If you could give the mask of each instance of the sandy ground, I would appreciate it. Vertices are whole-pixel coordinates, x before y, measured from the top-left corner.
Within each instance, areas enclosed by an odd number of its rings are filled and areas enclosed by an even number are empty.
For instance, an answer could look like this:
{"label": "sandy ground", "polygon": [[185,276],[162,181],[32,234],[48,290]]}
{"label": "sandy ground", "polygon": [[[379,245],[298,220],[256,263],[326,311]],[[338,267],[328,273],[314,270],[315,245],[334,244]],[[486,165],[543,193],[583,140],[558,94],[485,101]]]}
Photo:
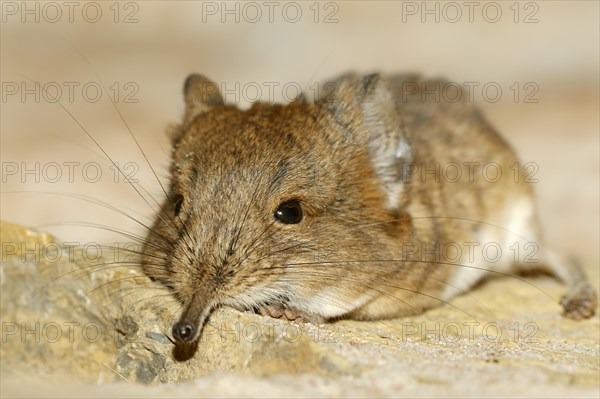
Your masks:
{"label": "sandy ground", "polygon": [[[172,397],[314,397],[500,397],[597,397],[600,350],[598,335],[600,319],[597,315],[583,322],[561,318],[558,300],[565,289],[549,277],[497,278],[444,305],[417,316],[373,322],[343,321],[324,324],[292,323],[226,308],[213,311],[194,358],[175,362],[169,330],[181,311],[161,295],[169,293],[129,267],[89,269],[90,263],[77,251],[74,263],[66,259],[36,262],[15,252],[2,250],[1,305],[3,332],[0,361],[3,397]],[[2,223],[3,244],[18,236],[29,245],[54,243],[56,238]],[[598,270],[589,269],[591,280],[598,281]]]}
{"label": "sandy ground", "polygon": [[[428,77],[442,76],[454,82],[474,84],[473,95],[493,124],[515,146],[523,161],[533,163],[539,180],[535,185],[540,214],[548,244],[563,252],[579,256],[597,282],[599,259],[599,81],[599,3],[584,1],[554,1],[518,2],[478,3],[471,16],[463,5],[460,9],[461,17],[442,3],[428,2],[434,14],[427,14],[419,2],[322,2],[316,6],[311,2],[279,3],[270,21],[267,6],[259,1],[261,19],[245,3],[230,2],[225,6],[234,13],[227,14],[219,2],[191,2],[145,1],[122,3],[116,8],[102,1],[98,6],[79,2],[71,15],[64,5],[58,12],[44,3],[31,2],[32,13],[25,13],[20,2],[2,2],[1,73],[2,82],[1,126],[2,190],[0,219],[48,230],[65,241],[110,243],[122,239],[118,233],[103,228],[72,225],[96,223],[114,229],[142,233],[134,222],[110,210],[73,197],[73,193],[97,197],[144,221],[152,216],[153,199],[141,199],[115,172],[102,150],[131,173],[153,197],[160,199],[161,189],[107,96],[111,96],[162,180],[166,184],[169,147],[164,133],[165,125],[178,121],[183,110],[180,86],[189,72],[202,72],[228,89],[228,100],[245,106],[258,96],[264,100],[289,98],[283,88],[305,87],[347,71],[417,72]],[[537,385],[521,396],[553,395]],[[64,110],[47,95],[58,87]],[[280,393],[271,382],[259,382],[267,392]],[[482,87],[500,87],[502,94],[497,98]],[[473,381],[465,373],[453,387]],[[230,389],[227,376],[216,386]],[[83,128],[100,143],[102,151],[89,138]],[[129,395],[117,388],[106,394]],[[98,96],[98,81],[106,87]],[[133,389],[132,395],[146,395]],[[594,342],[598,349],[598,330]]]}

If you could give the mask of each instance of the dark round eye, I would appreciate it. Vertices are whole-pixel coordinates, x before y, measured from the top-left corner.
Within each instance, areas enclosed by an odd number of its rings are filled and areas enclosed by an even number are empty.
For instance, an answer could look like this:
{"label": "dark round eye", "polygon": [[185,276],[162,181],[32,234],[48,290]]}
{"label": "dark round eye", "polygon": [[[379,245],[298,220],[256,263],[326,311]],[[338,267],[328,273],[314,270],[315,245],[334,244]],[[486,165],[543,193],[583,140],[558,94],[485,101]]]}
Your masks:
{"label": "dark round eye", "polygon": [[274,214],[275,218],[282,223],[287,224],[295,224],[299,223],[302,219],[303,215],[301,206],[299,200],[290,200],[280,204]]}
{"label": "dark round eye", "polygon": [[174,197],[173,202],[173,209],[175,216],[179,216],[184,199],[183,195],[179,194],[178,194]]}

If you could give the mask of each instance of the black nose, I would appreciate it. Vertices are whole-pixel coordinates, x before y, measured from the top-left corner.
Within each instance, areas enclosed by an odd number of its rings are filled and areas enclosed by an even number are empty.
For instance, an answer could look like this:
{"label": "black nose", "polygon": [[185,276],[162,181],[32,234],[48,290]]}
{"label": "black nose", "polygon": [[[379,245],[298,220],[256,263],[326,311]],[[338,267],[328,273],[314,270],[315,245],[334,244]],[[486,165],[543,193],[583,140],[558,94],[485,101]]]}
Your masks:
{"label": "black nose", "polygon": [[180,321],[175,324],[172,329],[172,334],[176,341],[181,342],[189,342],[193,339],[194,335],[194,326],[188,322],[184,322]]}

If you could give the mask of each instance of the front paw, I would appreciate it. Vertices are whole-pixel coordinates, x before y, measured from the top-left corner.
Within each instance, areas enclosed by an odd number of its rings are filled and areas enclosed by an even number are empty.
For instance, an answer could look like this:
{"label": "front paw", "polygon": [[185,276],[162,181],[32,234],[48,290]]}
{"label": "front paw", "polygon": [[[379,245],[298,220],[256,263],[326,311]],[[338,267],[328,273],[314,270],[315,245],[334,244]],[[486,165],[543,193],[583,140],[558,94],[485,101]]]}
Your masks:
{"label": "front paw", "polygon": [[298,309],[298,308],[280,303],[263,305],[262,307],[258,308],[258,313],[262,315],[278,319],[286,319],[290,321],[294,321],[304,323],[321,324],[325,322],[324,318],[318,315]]}

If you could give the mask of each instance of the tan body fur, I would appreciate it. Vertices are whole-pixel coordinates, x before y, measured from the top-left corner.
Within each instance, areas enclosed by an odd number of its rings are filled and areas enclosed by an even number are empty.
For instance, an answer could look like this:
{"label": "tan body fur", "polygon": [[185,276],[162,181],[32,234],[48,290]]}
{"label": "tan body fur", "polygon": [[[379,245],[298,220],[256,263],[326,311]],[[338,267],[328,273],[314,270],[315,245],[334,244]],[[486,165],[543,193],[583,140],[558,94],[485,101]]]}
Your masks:
{"label": "tan body fur", "polygon": [[[344,76],[333,82],[333,90],[314,102],[296,101],[287,105],[256,104],[247,112],[223,103],[216,85],[201,76],[193,75],[185,82],[186,112],[183,124],[174,131],[171,193],[157,219],[144,250],[143,270],[150,276],[172,288],[185,310],[174,332],[190,327],[190,336],[180,341],[196,341],[208,314],[215,306],[226,305],[292,319],[300,315],[313,321],[339,318],[380,319],[419,313],[471,288],[490,271],[506,274],[534,268],[548,271],[567,283],[568,291],[563,305],[567,316],[581,319],[595,313],[596,295],[578,266],[560,259],[541,245],[531,186],[524,181],[527,174],[521,169],[515,182],[516,154],[485,121],[471,103],[436,101],[434,96],[421,96],[414,77]],[[302,206],[302,221],[284,225],[273,217],[279,205],[293,199]],[[522,247],[529,242],[538,244],[537,263],[514,262],[510,247],[517,242]],[[481,256],[483,244],[494,242],[504,250],[499,261],[487,262]],[[465,252],[460,259],[447,259],[441,249],[456,244]],[[503,173],[499,180],[484,178],[481,167],[491,164]],[[463,177],[456,181],[440,172],[449,165],[458,165]],[[473,259],[466,251],[472,243],[479,243]]]}

